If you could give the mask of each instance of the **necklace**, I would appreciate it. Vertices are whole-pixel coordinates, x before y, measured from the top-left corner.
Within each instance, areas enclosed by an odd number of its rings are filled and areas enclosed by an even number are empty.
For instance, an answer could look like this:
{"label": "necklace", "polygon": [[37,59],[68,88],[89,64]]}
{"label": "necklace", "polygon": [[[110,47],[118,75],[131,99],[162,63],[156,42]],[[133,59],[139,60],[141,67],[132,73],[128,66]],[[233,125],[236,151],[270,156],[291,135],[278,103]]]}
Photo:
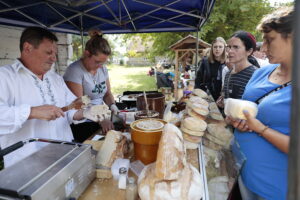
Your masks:
{"label": "necklace", "polygon": [[283,82],[287,82],[291,80],[291,78],[290,78],[279,70],[280,64],[279,66],[275,68],[271,75],[272,75],[272,79],[275,81]]}
{"label": "necklace", "polygon": [[97,86],[97,73],[93,75],[93,74],[89,72],[89,74],[95,86],[96,84]]}

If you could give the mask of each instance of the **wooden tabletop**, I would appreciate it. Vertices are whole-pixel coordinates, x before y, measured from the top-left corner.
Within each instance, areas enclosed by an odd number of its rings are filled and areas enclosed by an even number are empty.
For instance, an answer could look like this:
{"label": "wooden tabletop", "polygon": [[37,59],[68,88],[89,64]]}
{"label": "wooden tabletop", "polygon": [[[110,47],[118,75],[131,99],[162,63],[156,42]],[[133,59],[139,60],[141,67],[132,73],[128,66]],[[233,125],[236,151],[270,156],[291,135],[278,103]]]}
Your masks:
{"label": "wooden tabletop", "polygon": [[[118,189],[117,181],[113,180],[113,178],[109,179],[101,179],[95,178],[79,198],[79,200],[96,200],[100,199],[111,200],[125,200],[125,190]],[[187,150],[187,158],[188,162],[189,162],[198,169],[199,169],[198,155],[198,150]],[[87,141],[84,143],[91,144],[92,144],[95,150],[99,150],[102,144],[102,142]],[[129,172],[129,176],[134,176],[137,181],[137,177],[130,171]]]}
{"label": "wooden tabletop", "polygon": [[[237,175],[235,170],[233,166],[232,153],[228,150],[214,151],[219,159],[219,166],[216,165],[216,157],[212,155],[209,151],[213,151],[206,147],[205,147],[204,151],[206,163],[205,162],[207,184],[208,183],[215,178],[222,177],[228,177],[227,187],[230,192]],[[87,188],[84,192],[79,198],[79,200],[96,200],[100,199],[111,200],[125,200],[125,190],[118,189],[117,182],[112,179],[98,179],[96,178]],[[187,150],[187,161],[193,165],[201,174],[199,163],[199,158],[198,149],[193,150]],[[92,144],[94,149],[99,150],[102,144],[101,142],[88,141],[84,143]],[[214,188],[211,188],[209,186],[208,191],[210,199],[215,199],[211,195],[212,191],[209,191]],[[133,176],[137,179],[137,178],[129,169],[129,176]],[[224,193],[224,199],[226,199],[228,194]]]}

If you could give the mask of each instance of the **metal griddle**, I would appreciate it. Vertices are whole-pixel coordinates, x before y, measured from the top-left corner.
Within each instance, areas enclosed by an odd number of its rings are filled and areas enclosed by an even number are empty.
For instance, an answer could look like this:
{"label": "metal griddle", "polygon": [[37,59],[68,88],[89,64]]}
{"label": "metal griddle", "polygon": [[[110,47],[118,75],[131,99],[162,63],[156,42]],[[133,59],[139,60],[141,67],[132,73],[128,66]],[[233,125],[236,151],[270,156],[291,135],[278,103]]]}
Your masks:
{"label": "metal griddle", "polygon": [[23,142],[19,142],[12,146],[2,150],[2,154],[6,154],[25,145],[36,145],[33,143],[44,143],[38,151],[0,172],[0,199],[26,199],[33,200],[57,200],[78,198],[85,189],[95,177],[95,160],[91,152],[91,147],[92,146],[67,142],[41,139],[32,139]]}

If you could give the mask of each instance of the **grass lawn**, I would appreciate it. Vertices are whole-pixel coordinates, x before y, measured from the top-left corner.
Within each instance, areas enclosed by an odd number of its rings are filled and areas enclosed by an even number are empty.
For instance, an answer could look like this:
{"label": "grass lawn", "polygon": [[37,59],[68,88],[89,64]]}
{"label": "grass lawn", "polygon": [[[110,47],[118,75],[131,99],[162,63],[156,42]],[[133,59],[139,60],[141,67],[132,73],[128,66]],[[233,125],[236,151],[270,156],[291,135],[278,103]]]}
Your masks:
{"label": "grass lawn", "polygon": [[157,89],[154,76],[151,77],[147,75],[148,71],[149,71],[150,67],[138,67],[134,66],[134,67],[125,66],[113,65],[109,65],[108,68],[110,80],[111,87],[113,95],[115,96],[124,92],[122,91],[146,91],[157,90]]}

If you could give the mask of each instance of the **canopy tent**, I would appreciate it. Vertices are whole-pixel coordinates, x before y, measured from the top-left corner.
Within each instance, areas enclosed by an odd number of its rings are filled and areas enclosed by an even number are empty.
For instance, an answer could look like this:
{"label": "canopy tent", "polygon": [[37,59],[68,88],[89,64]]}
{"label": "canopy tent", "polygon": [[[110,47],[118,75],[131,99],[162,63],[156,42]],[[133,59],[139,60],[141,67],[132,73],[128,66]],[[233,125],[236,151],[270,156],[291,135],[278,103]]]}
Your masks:
{"label": "canopy tent", "polygon": [[[0,24],[24,27],[35,25],[46,27],[54,31],[78,34],[86,33],[90,28],[97,28],[101,30],[105,33],[172,32],[192,31],[198,31],[208,18],[213,6],[215,0],[97,0],[16,0],[0,0]],[[299,168],[300,164],[300,160],[299,156],[300,152],[300,136],[299,132],[300,128],[299,118],[300,80],[300,69],[298,68],[300,61],[299,57],[297,53],[300,48],[300,40],[298,36],[294,38],[293,95],[291,122],[291,129],[289,165],[289,193],[288,199],[299,199],[300,195],[300,173]],[[295,35],[300,34],[300,1],[295,1],[296,5],[296,10]]]}
{"label": "canopy tent", "polygon": [[0,0],[0,24],[26,27],[31,25],[46,27],[54,31],[77,34],[86,34],[91,28],[99,29],[104,33],[131,33],[154,32],[177,32],[188,31],[193,32],[198,31],[205,22],[209,15],[213,7],[215,0],[25,0]]}

